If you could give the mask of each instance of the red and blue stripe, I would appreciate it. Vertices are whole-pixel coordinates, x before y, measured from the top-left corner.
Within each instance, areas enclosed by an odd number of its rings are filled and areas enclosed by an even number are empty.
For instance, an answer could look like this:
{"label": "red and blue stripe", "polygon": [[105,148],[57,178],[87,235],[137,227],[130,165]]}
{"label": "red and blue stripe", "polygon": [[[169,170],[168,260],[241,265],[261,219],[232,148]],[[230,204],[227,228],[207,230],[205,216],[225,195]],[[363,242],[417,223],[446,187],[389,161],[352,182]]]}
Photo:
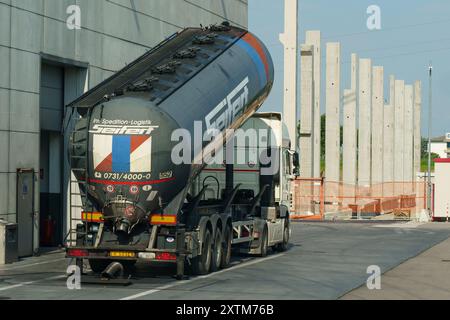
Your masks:
{"label": "red and blue stripe", "polygon": [[248,33],[242,37],[237,43],[237,45],[244,49],[249,55],[252,59],[257,68],[259,76],[261,86],[263,87],[266,85],[270,78],[269,64],[268,63],[267,57],[261,44],[251,33]]}

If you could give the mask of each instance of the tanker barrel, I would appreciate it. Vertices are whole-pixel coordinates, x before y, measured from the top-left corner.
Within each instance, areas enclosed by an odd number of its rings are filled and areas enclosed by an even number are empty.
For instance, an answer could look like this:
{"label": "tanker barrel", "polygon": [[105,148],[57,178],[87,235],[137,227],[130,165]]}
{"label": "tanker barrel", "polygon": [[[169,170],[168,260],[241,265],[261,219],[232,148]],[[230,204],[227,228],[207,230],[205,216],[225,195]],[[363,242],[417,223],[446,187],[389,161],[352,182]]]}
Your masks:
{"label": "tanker barrel", "polygon": [[[257,111],[270,93],[274,79],[273,63],[268,50],[258,38],[246,30],[224,24],[207,28],[188,28],[162,43],[69,105],[78,109],[84,120],[89,115],[88,157],[89,161],[88,170],[89,193],[98,212],[105,212],[105,216],[115,217],[119,230],[131,232],[137,221],[145,220],[150,213],[177,214],[185,201],[186,189],[206,165],[194,161],[202,158],[203,152],[218,141],[202,140],[205,132],[214,131],[224,134],[227,129],[238,129]],[[227,192],[233,189],[232,164],[228,164],[231,170],[227,170]],[[83,182],[85,178],[74,172],[77,179]],[[190,146],[177,153],[178,148],[184,147],[184,143]],[[200,144],[196,139],[200,131]],[[119,223],[126,220],[127,225]]]}

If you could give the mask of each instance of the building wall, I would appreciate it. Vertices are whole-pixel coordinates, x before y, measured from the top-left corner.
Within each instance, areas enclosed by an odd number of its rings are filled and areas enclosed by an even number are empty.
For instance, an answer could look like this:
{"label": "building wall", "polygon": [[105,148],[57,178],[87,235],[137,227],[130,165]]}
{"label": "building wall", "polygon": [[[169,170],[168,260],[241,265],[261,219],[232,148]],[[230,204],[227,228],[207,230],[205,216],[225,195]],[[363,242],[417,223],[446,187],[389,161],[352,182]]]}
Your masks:
{"label": "building wall", "polygon": [[[34,169],[36,177],[35,199],[36,221],[39,221],[39,179],[40,121],[39,117],[41,64],[44,58],[78,66],[76,62],[81,62],[88,72],[80,73],[85,79],[65,79],[66,87],[73,81],[81,84],[82,91],[93,87],[144,53],[162,40],[185,27],[219,23],[225,20],[242,27],[247,27],[248,0],[41,0],[0,0],[0,195],[0,219],[16,222],[16,169],[21,168]],[[81,10],[81,30],[70,30],[67,26],[67,20],[70,15],[66,11],[70,5],[78,5]],[[80,89],[64,95],[66,103],[80,94]]]}
{"label": "building wall", "polygon": [[450,187],[450,159],[437,159],[435,162],[435,181],[434,208],[434,217],[446,218],[449,217],[450,219],[450,195],[448,191]]}
{"label": "building wall", "polygon": [[431,142],[431,152],[434,153],[438,154],[440,158],[447,158],[447,143],[445,142]]}

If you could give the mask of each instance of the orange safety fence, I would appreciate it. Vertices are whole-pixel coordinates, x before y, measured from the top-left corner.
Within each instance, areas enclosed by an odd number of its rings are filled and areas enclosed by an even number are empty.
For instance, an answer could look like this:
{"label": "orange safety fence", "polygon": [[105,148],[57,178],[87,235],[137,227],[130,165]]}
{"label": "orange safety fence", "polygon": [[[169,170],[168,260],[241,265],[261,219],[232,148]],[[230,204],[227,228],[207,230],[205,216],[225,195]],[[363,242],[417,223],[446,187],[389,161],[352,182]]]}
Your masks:
{"label": "orange safety fence", "polygon": [[296,219],[313,220],[346,219],[414,219],[426,205],[426,182],[389,182],[377,184],[370,186],[358,186],[347,184],[340,182],[330,182],[320,178],[298,178],[293,183],[292,193],[293,197],[291,212],[291,218]]}

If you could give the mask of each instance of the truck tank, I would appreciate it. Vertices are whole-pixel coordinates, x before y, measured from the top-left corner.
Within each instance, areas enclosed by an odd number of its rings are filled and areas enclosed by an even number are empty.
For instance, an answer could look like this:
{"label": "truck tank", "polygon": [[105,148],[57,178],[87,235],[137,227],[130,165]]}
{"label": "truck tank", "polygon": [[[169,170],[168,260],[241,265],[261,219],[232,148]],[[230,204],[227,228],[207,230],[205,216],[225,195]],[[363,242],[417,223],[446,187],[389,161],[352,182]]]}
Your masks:
{"label": "truck tank", "polygon": [[170,139],[175,129],[184,129],[191,134],[192,144],[190,159],[195,159],[212,142],[202,142],[201,148],[194,148],[195,123],[202,123],[202,129],[217,129],[223,132],[227,129],[240,127],[262,104],[272,88],[274,76],[273,64],[269,52],[259,39],[247,31],[225,23],[205,28],[188,28],[166,40],[113,76],[97,86],[69,105],[81,116],[71,136],[70,155],[72,167],[85,167],[85,170],[73,171],[80,184],[80,189],[86,193],[94,211],[102,212],[106,221],[112,221],[116,231],[131,233],[132,229],[142,221],[147,221],[149,213],[178,214],[186,196],[187,188],[204,166],[190,163],[176,164],[172,161],[172,149],[180,142]]}

